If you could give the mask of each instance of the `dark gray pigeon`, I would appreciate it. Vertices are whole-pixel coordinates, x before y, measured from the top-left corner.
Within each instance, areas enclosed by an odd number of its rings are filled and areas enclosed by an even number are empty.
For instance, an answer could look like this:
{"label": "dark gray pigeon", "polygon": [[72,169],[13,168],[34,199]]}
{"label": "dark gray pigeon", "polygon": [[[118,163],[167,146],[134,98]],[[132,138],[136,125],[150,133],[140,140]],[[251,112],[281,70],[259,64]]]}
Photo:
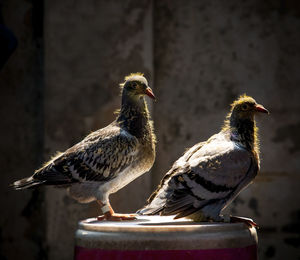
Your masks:
{"label": "dark gray pigeon", "polygon": [[120,112],[116,120],[106,127],[96,131],[90,134],[80,142],[64,152],[57,155],[34,173],[31,177],[20,180],[13,183],[14,189],[22,189],[34,187],[42,185],[55,185],[67,188],[71,196],[80,202],[85,203],[95,200],[100,204],[104,216],[98,217],[99,220],[105,219],[112,220],[134,219],[133,215],[117,214],[113,211],[109,203],[109,195],[117,191],[144,173],[150,170],[154,162],[155,156],[155,137],[152,124],[144,97],[146,95],[154,99],[153,91],[149,87],[146,79],[140,74],[131,74],[125,78],[125,82],[122,85],[122,104]]}
{"label": "dark gray pigeon", "polygon": [[232,105],[223,128],[219,133],[214,135],[205,142],[199,143],[187,150],[183,156],[177,160],[169,171],[164,177],[156,191],[152,194],[148,200],[148,205],[138,211],[137,214],[148,215],[176,215],[175,218],[187,217],[196,221],[224,221],[224,217],[219,214],[245,187],[251,183],[257,174],[259,169],[259,151],[257,129],[254,118],[255,113],[269,113],[262,105],[257,104],[255,100],[249,96],[243,95],[238,98]]}

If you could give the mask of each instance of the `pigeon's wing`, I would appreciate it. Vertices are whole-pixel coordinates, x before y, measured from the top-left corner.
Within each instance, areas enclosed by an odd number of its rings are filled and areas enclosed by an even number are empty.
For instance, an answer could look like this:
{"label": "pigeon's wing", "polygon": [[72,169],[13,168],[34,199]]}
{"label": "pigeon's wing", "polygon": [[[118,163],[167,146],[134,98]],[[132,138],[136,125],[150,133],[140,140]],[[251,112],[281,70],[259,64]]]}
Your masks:
{"label": "pigeon's wing", "polygon": [[90,135],[81,142],[72,147],[49,163],[41,170],[34,175],[34,178],[46,182],[43,184],[66,184],[80,181],[106,181],[115,177],[132,163],[139,149],[138,140],[133,136],[123,130],[116,127],[108,132],[95,132]]}
{"label": "pigeon's wing", "polygon": [[204,145],[188,158],[186,163],[181,162],[182,166],[177,168],[168,181],[161,189],[148,207],[155,214],[159,212],[163,215],[173,215],[177,214],[178,218],[190,215],[208,205],[221,201],[224,205],[227,200],[231,199],[234,194],[248,183],[254,178],[252,172],[253,159],[251,155],[248,151],[237,146],[230,142],[219,142],[213,140]]}
{"label": "pigeon's wing", "polygon": [[187,216],[197,211],[204,207],[221,201],[221,205],[225,205],[227,200],[230,200],[237,190],[241,191],[241,183],[244,186],[252,180],[252,169],[253,159],[247,150],[229,144],[229,146],[223,147],[223,152],[216,145],[215,150],[212,146],[208,149],[205,147],[204,151],[200,151],[199,156],[196,154],[191,157],[189,163],[189,167],[182,172],[175,175],[169,183],[170,186],[167,192],[172,192],[168,196],[162,214],[170,215],[177,214],[177,218]]}
{"label": "pigeon's wing", "polygon": [[83,149],[74,156],[73,160],[69,162],[69,168],[73,176],[74,176],[82,181],[106,181],[115,178],[117,174],[121,172],[128,167],[129,167],[136,157],[139,149],[139,145],[138,141],[135,137],[122,130],[119,134],[105,138]]}
{"label": "pigeon's wing", "polygon": [[202,142],[197,144],[190,148],[186,149],[185,153],[176,161],[174,163],[172,167],[165,175],[161,181],[157,188],[150,196],[147,201],[149,203],[145,206],[136,212],[138,214],[150,215],[154,215],[162,211],[167,200],[172,194],[173,189],[171,189],[173,178],[179,174],[184,172],[186,168],[186,164],[188,167],[188,160],[200,149],[201,149],[205,142]]}
{"label": "pigeon's wing", "polygon": [[152,193],[148,199],[148,203],[151,203],[158,193],[169,179],[175,174],[176,174],[178,169],[182,167],[182,164],[185,164],[194,153],[201,148],[204,144],[204,142],[201,142],[186,150],[186,152],[175,162],[170,170],[165,175],[161,181],[159,185],[156,190]]}

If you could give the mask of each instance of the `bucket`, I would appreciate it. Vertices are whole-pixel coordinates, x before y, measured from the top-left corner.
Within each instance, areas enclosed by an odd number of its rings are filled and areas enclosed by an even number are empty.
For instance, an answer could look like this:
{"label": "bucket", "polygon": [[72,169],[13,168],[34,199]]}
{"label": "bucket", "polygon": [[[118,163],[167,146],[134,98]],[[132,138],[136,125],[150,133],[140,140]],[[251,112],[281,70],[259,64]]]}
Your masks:
{"label": "bucket", "polygon": [[104,221],[100,222],[93,218],[79,222],[79,226],[75,236],[76,240],[75,255],[75,260],[118,259],[132,260],[139,259],[143,260],[154,259],[162,259],[166,260],[173,259],[194,259],[217,260],[257,260],[257,234],[255,228],[248,228],[244,223],[196,223],[189,220],[173,220],[173,217],[151,216],[139,216],[137,220],[117,222]]}

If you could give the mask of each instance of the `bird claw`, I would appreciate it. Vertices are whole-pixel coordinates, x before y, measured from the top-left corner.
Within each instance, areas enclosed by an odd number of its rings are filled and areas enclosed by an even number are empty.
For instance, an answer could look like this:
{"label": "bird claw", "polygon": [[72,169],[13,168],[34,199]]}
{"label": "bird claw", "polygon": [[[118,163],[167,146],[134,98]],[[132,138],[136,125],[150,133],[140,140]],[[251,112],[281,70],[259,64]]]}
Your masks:
{"label": "bird claw", "polygon": [[251,227],[259,228],[258,224],[253,221],[252,219],[243,217],[231,216],[230,217],[230,222],[233,223],[243,223],[248,227],[253,228]]}
{"label": "bird claw", "polygon": [[99,221],[105,221],[103,220],[112,221],[118,221],[131,220],[135,220],[137,215],[135,214],[118,214],[114,213],[112,214],[105,214],[101,216],[98,216],[97,219]]}
{"label": "bird claw", "polygon": [[138,214],[121,214],[115,213],[108,202],[105,204],[103,203],[99,200],[97,200],[98,203],[101,207],[102,212],[106,212],[102,215],[97,217],[97,220],[100,221],[105,221],[103,220],[112,221],[116,221],[131,220],[135,220],[137,215]]}

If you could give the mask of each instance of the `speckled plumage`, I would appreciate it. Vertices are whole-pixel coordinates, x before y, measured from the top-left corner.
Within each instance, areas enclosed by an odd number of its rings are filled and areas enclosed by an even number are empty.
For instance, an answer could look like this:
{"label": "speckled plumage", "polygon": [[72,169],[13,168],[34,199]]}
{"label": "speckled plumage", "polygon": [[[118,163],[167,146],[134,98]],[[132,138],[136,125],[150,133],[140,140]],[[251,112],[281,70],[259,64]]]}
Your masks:
{"label": "speckled plumage", "polygon": [[99,200],[104,205],[109,204],[108,198],[109,194],[115,192],[123,187],[142,174],[150,170],[154,162],[155,156],[155,137],[152,124],[144,97],[144,94],[154,98],[154,96],[148,85],[147,80],[140,74],[131,74],[125,78],[122,89],[122,104],[120,112],[115,121],[106,127],[96,131],[90,134],[80,142],[67,150],[63,153],[58,154],[54,157],[30,177],[13,183],[14,189],[21,189],[28,188],[40,185],[53,185],[62,186],[67,188],[71,196],[81,202],[89,202],[95,200]]}
{"label": "speckled plumage", "polygon": [[255,178],[259,169],[259,155],[257,135],[257,129],[254,119],[255,112],[268,112],[262,106],[257,104],[253,98],[243,95],[234,103],[222,129],[218,134],[214,135],[205,142],[199,143],[187,150],[183,156],[176,161],[170,170],[164,177],[156,191],[150,197],[146,206],[137,212],[138,214],[149,215],[159,214],[162,215],[176,215],[176,218],[187,217],[199,221],[211,220],[218,221],[222,221],[223,219],[220,213],[239,193],[243,189]]}

